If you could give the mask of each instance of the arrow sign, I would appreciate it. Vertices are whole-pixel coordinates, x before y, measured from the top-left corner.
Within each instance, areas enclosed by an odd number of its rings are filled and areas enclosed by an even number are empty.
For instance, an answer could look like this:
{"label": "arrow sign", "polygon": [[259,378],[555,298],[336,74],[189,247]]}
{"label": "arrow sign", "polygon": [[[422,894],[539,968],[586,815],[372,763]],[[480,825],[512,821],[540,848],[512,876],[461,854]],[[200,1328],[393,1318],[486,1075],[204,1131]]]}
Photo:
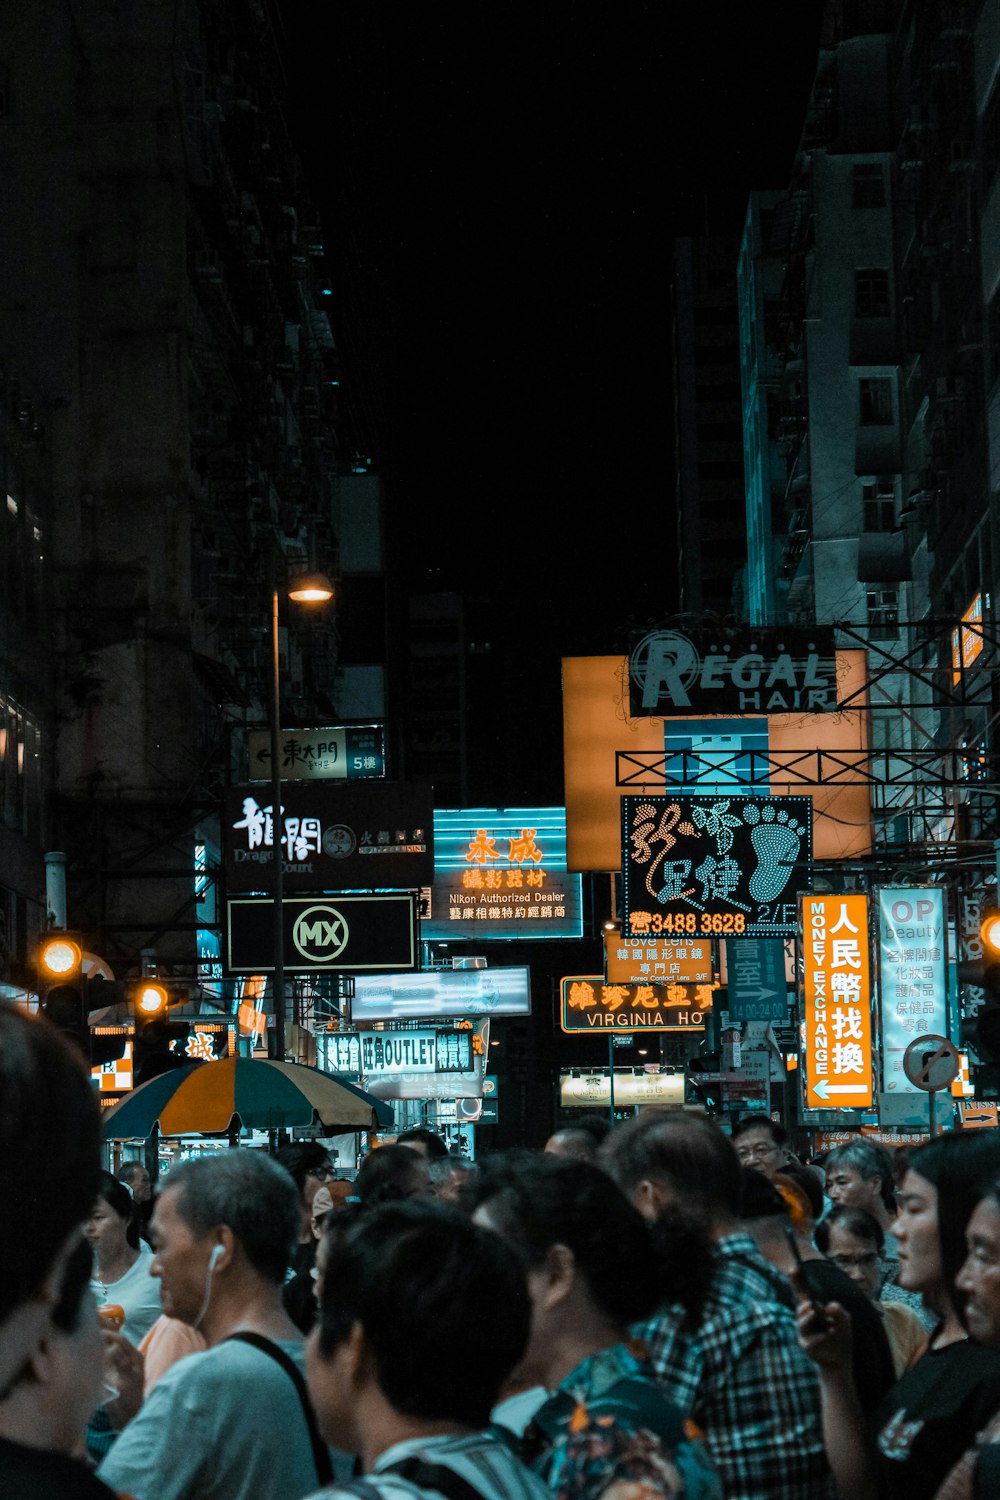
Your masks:
{"label": "arrow sign", "polygon": [[812,1086],[812,1091],[815,1095],[824,1100],[831,1095],[857,1094],[864,1087],[860,1084],[829,1084],[826,1079],[822,1079]]}

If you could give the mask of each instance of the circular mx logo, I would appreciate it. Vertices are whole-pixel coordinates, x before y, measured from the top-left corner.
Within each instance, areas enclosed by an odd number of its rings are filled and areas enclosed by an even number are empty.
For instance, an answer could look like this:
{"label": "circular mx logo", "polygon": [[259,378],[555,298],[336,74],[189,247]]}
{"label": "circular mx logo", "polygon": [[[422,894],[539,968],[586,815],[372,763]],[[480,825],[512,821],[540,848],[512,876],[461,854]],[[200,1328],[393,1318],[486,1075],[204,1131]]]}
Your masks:
{"label": "circular mx logo", "polygon": [[331,963],[343,953],[349,939],[349,928],[346,918],[337,908],[327,905],[313,905],[302,911],[295,920],[292,935],[295,946],[301,956],[312,963]]}

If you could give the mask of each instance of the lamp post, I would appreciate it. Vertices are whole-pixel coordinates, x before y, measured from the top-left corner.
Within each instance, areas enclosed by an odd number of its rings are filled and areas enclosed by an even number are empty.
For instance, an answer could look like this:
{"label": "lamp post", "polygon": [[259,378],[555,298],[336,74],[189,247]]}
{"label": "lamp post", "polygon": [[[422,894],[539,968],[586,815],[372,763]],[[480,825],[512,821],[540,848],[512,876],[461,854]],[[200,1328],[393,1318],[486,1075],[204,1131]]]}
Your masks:
{"label": "lamp post", "polygon": [[[271,766],[273,940],[273,985],[274,1030],[271,1051],[273,1057],[283,1062],[285,1053],[285,987],[283,901],[283,820],[281,807],[280,687],[279,614],[279,590],[276,585],[272,590],[271,630],[272,646],[269,715]],[[316,604],[328,602],[333,596],[333,587],[323,574],[309,573],[294,578],[288,584],[288,598],[296,602]]]}

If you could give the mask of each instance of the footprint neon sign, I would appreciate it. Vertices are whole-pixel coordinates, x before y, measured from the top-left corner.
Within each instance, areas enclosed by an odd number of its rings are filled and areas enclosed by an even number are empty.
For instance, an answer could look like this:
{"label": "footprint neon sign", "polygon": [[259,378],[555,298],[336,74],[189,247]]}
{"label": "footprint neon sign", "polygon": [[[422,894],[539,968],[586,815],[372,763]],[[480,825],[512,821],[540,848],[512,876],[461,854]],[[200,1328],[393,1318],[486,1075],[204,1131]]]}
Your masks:
{"label": "footprint neon sign", "polygon": [[797,894],[810,888],[812,853],[812,802],[803,797],[680,797],[622,797],[622,837],[624,892],[623,935],[633,938],[700,936],[769,937],[794,935],[797,922]]}

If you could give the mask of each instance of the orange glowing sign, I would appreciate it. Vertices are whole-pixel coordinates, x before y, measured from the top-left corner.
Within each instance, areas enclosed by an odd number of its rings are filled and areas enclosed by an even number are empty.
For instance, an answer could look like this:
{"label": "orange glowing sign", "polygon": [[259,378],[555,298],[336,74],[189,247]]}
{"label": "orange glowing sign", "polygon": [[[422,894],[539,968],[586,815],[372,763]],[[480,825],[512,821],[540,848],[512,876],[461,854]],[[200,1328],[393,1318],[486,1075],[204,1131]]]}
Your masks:
{"label": "orange glowing sign", "polygon": [[[562,662],[564,754],[567,830],[567,869],[574,871],[615,871],[621,868],[621,797],[628,794],[665,792],[662,773],[645,785],[636,773],[627,786],[618,784],[618,754],[654,757],[665,754],[665,718],[632,718],[629,713],[629,671],[626,657],[565,657]],[[857,708],[840,714],[780,713],[766,716],[769,744],[774,760],[767,784],[757,788],[761,795],[810,797],[813,805],[813,857],[817,860],[846,859],[866,854],[871,848],[870,789],[866,782],[867,718],[865,711],[865,652],[837,651],[838,688]],[[831,755],[836,768],[831,777]]]}
{"label": "orange glowing sign", "polygon": [[804,1001],[806,1105],[811,1108],[870,1108],[872,1104],[872,1051],[870,965],[868,930],[868,901],[865,895],[830,895],[801,895],[800,908]]}
{"label": "orange glowing sign", "polygon": [[959,683],[963,672],[969,667],[982,652],[984,643],[982,623],[983,619],[983,596],[979,592],[961,618],[961,625],[952,632],[952,652],[953,684]]}
{"label": "orange glowing sign", "polygon": [[703,984],[713,979],[711,940],[695,938],[679,944],[625,938],[618,932],[605,936],[605,973],[609,983]]}

